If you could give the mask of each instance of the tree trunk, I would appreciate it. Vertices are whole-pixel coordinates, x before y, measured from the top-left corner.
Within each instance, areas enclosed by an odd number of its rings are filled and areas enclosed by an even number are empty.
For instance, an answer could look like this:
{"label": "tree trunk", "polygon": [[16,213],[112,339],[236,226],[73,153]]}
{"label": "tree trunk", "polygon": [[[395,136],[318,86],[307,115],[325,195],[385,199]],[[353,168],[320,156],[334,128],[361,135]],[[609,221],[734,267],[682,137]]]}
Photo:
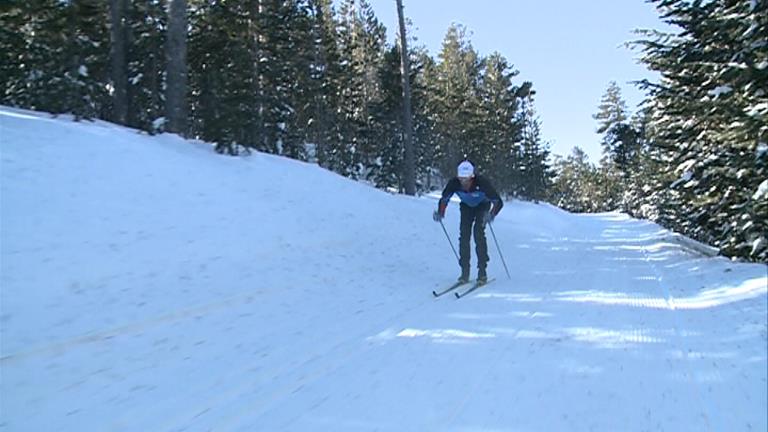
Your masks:
{"label": "tree trunk", "polygon": [[127,90],[128,86],[127,67],[127,42],[125,25],[126,5],[126,0],[110,0],[111,34],[111,74],[113,89],[113,116],[112,120],[117,123],[123,125],[127,125],[128,99],[128,95]]}
{"label": "tree trunk", "polygon": [[272,144],[267,137],[266,119],[267,115],[264,103],[265,99],[264,92],[264,76],[261,65],[261,59],[264,55],[263,51],[263,45],[265,41],[264,33],[266,28],[264,21],[265,7],[261,0],[251,1],[251,18],[249,21],[249,38],[251,38],[251,53],[254,70],[254,83],[252,88],[254,103],[256,107],[255,118],[253,122],[252,142],[245,144],[259,151],[269,151]]}
{"label": "tree trunk", "polygon": [[187,132],[188,113],[187,104],[187,18],[187,0],[171,0],[169,5],[168,24],[166,47],[166,107],[167,131],[186,136]]}
{"label": "tree trunk", "polygon": [[403,94],[403,119],[404,141],[404,179],[405,193],[408,195],[415,195],[415,166],[412,133],[412,114],[411,101],[410,78],[410,70],[403,10],[402,0],[396,0],[397,4],[400,32],[401,62],[401,70]]}

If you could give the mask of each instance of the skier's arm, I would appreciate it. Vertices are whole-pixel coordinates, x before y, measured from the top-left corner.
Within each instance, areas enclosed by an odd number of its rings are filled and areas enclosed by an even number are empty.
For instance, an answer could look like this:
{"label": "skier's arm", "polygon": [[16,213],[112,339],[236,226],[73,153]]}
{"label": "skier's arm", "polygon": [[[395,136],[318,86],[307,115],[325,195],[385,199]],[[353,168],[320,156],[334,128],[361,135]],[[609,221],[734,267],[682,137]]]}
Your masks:
{"label": "skier's arm", "polygon": [[500,196],[495,189],[492,184],[488,180],[483,178],[479,185],[483,191],[490,201],[492,205],[490,212],[493,216],[497,215],[503,207],[503,202]]}
{"label": "skier's arm", "polygon": [[438,212],[440,216],[444,216],[448,204],[450,199],[456,191],[459,191],[460,183],[457,178],[452,178],[447,184],[442,193],[442,196],[438,202]]}

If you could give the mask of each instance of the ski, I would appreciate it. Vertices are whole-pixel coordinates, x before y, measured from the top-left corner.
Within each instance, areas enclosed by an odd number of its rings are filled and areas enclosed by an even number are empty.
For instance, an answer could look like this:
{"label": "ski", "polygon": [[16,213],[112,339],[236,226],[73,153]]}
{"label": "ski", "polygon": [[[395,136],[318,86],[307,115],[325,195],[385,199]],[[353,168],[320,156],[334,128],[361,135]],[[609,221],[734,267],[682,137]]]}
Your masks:
{"label": "ski", "polygon": [[494,281],[495,279],[496,278],[493,278],[489,279],[485,282],[475,282],[475,284],[463,292],[459,293],[459,292],[454,293],[457,299],[461,298],[477,289],[490,283]]}
{"label": "ski", "polygon": [[468,283],[470,282],[468,281],[464,282],[460,281],[458,281],[449,287],[439,292],[433,290],[432,293],[434,297],[438,297],[443,295],[459,287]]}

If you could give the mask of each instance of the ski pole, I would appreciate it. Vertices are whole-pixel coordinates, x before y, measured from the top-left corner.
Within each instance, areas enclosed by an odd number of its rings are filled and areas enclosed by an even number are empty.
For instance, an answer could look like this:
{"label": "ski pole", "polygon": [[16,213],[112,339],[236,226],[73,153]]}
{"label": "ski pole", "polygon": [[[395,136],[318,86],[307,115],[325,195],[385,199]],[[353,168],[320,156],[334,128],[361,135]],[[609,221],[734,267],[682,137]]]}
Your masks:
{"label": "ski pole", "polygon": [[506,264],[502,253],[500,248],[492,226],[492,223],[489,222],[488,224],[491,230],[492,235],[503,264],[506,272],[509,279],[511,279],[511,277]]}
{"label": "ski pole", "polygon": [[454,254],[459,262],[460,262],[460,259],[455,249],[448,233],[442,221],[442,219],[439,220],[439,221],[445,234],[454,253]]}

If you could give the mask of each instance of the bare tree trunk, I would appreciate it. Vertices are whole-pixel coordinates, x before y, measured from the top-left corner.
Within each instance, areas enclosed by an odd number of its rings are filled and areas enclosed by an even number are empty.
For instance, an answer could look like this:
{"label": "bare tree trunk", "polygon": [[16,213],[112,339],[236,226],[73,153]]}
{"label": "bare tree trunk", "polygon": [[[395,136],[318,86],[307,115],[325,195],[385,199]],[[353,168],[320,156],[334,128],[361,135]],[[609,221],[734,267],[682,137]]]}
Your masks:
{"label": "bare tree trunk", "polygon": [[403,10],[402,0],[396,0],[398,13],[400,32],[401,62],[401,70],[403,93],[403,118],[404,140],[404,177],[405,193],[408,195],[415,195],[415,165],[412,132],[412,118],[409,59]]}
{"label": "bare tree trunk", "polygon": [[167,131],[186,136],[188,119],[187,99],[186,95],[187,89],[187,0],[170,0],[169,17],[166,46],[166,107]]}
{"label": "bare tree trunk", "polygon": [[[321,113],[321,103],[323,91],[321,83],[312,97],[312,102],[313,122],[309,125],[310,131],[309,136],[311,142],[315,145],[314,152],[314,162],[320,163],[321,158],[320,154],[324,147],[324,141],[318,132],[324,130],[325,121],[320,118],[324,117]],[[322,15],[322,6],[318,3],[314,3],[312,7],[313,21],[312,27],[313,53],[314,62],[312,80],[318,78],[316,68],[320,65],[325,65],[325,61],[319,28],[320,25],[318,16]],[[327,67],[323,74],[327,74]]]}
{"label": "bare tree trunk", "polygon": [[126,5],[126,0],[110,0],[111,34],[111,74],[113,89],[113,116],[112,120],[117,123],[123,125],[127,124],[128,101],[127,86],[128,88],[127,65],[127,42],[125,25]]}
{"label": "bare tree trunk", "polygon": [[249,37],[252,38],[251,52],[254,71],[252,94],[256,108],[256,117],[253,122],[252,135],[252,142],[247,144],[259,151],[266,151],[270,148],[266,134],[265,119],[266,115],[264,105],[264,78],[261,66],[262,51],[263,47],[265,26],[263,22],[264,18],[264,6],[261,0],[251,1],[251,18],[249,22]]}

